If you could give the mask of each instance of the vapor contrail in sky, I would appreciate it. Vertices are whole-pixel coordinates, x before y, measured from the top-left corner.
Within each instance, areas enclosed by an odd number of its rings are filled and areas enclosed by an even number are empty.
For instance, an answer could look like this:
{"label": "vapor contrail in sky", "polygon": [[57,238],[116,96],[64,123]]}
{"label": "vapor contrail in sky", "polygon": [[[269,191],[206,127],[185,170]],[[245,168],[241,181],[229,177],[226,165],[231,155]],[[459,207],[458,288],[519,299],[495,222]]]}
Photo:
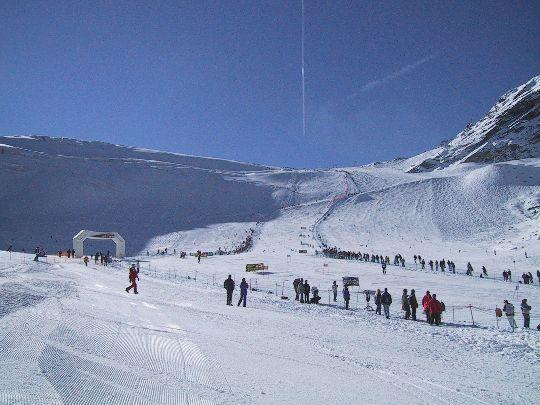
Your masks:
{"label": "vapor contrail in sky", "polygon": [[394,72],[380,79],[374,80],[369,82],[362,86],[360,90],[352,96],[353,98],[357,96],[361,93],[374,88],[381,85],[385,84],[390,81],[398,78],[410,72],[418,67],[434,58],[435,54],[428,56],[423,58],[415,62],[405,66]]}

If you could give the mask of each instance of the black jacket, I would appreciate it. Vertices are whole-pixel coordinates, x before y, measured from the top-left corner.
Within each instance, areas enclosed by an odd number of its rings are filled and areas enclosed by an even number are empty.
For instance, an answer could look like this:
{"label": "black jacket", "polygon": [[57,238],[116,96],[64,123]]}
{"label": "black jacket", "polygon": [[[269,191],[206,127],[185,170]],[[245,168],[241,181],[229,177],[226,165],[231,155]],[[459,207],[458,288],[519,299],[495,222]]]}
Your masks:
{"label": "black jacket", "polygon": [[228,279],[225,280],[224,284],[224,288],[228,291],[233,291],[235,287],[235,284],[233,280],[228,278]]}
{"label": "black jacket", "polygon": [[381,293],[377,293],[375,296],[375,304],[377,305],[381,305]]}
{"label": "black jacket", "polygon": [[390,294],[387,292],[383,292],[381,296],[381,301],[383,305],[389,305],[392,303],[392,299]]}

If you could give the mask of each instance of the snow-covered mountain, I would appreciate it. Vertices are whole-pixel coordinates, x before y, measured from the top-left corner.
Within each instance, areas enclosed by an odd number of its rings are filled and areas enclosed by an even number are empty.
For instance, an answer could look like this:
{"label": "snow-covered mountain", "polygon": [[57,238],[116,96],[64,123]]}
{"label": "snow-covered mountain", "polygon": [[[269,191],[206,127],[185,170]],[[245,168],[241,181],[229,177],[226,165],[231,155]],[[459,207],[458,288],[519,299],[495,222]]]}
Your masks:
{"label": "snow-covered mountain", "polygon": [[443,143],[437,148],[405,161],[404,168],[410,172],[430,171],[443,168],[456,163],[493,163],[519,159],[540,157],[540,76],[536,76],[524,84],[504,94],[485,116],[475,124],[471,123],[451,141]]}
{"label": "snow-covered mountain", "polygon": [[513,249],[525,250],[537,242],[540,225],[540,189],[539,76],[504,95],[484,119],[470,126],[453,140],[433,150],[411,158],[356,168],[317,170],[284,169],[218,159],[191,156],[95,142],[37,136],[0,136],[0,245],[29,250],[38,245],[53,251],[69,247],[73,236],[81,229],[119,232],[126,238],[128,254],[165,247],[184,250],[231,248],[241,243],[246,231],[264,223],[281,220],[287,210],[306,210],[306,227],[312,227],[318,244],[330,244],[353,249],[360,244],[381,250],[390,243],[396,251],[405,239],[409,242],[407,249],[438,252],[445,249],[460,251],[470,244],[472,237],[477,243],[474,247],[484,252],[503,246],[510,257],[515,255]]}
{"label": "snow-covered mountain", "polygon": [[4,247],[13,244],[14,248],[30,250],[34,246],[44,246],[51,252],[71,246],[71,239],[79,229],[104,230],[116,230],[128,238],[127,253],[135,253],[143,249],[148,241],[160,235],[225,223],[247,223],[270,220],[278,215],[279,204],[272,196],[272,188],[248,182],[232,180],[233,175],[240,175],[245,172],[255,173],[269,169],[261,166],[224,160],[189,156],[127,147],[97,142],[88,142],[62,138],[25,136],[21,137],[0,137],[0,202],[0,246]]}

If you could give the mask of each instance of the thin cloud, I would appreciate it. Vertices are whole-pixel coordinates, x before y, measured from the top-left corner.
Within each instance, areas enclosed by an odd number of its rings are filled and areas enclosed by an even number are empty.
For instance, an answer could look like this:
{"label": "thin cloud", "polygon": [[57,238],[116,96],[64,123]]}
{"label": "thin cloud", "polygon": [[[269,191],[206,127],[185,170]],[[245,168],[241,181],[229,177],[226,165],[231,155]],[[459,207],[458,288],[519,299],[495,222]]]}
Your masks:
{"label": "thin cloud", "polygon": [[415,62],[405,66],[387,76],[380,79],[375,80],[371,81],[366,84],[356,93],[351,97],[355,97],[361,93],[382,85],[407,74],[415,69],[431,60],[435,57],[435,54],[428,56],[423,58]]}

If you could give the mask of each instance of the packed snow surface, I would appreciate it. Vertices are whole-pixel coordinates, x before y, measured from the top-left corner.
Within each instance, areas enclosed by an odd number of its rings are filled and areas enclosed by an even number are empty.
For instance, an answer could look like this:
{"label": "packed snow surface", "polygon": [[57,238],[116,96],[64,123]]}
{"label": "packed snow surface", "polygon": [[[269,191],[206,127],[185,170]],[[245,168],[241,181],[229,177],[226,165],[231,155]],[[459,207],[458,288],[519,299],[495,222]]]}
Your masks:
{"label": "packed snow surface", "polygon": [[[0,403],[182,403],[437,403],[538,403],[540,397],[535,377],[540,371],[540,332],[519,328],[512,333],[504,317],[497,323],[494,310],[507,298],[517,306],[525,296],[533,307],[532,325],[539,323],[540,294],[537,285],[520,285],[516,297],[516,283],[390,266],[385,276],[377,264],[328,259],[313,255],[309,230],[301,229],[326,209],[324,204],[283,212],[281,219],[265,224],[254,249],[246,254],[203,258],[199,265],[194,257],[180,259],[178,255],[142,256],[138,296],[127,292],[127,261],[104,267],[92,261],[86,268],[81,260],[50,256],[36,264],[28,254],[0,252],[0,374]],[[415,289],[419,300],[428,289],[447,304],[442,326],[428,326],[421,311],[416,322],[403,320],[399,297],[403,288]],[[248,307],[226,306],[223,282],[230,273],[238,283],[244,276],[257,291],[248,291]],[[387,287],[393,296],[390,320],[364,309],[366,302],[362,290]],[[321,290],[321,305],[294,302],[291,282],[296,277],[304,277]],[[342,288],[341,276],[359,276],[359,288],[352,287],[351,310],[344,310],[341,294],[335,304],[327,291],[334,279]],[[263,262],[270,267],[261,274],[245,273],[245,264]],[[300,247],[308,247],[308,254],[297,253]],[[237,286],[232,303],[239,298]]]}

